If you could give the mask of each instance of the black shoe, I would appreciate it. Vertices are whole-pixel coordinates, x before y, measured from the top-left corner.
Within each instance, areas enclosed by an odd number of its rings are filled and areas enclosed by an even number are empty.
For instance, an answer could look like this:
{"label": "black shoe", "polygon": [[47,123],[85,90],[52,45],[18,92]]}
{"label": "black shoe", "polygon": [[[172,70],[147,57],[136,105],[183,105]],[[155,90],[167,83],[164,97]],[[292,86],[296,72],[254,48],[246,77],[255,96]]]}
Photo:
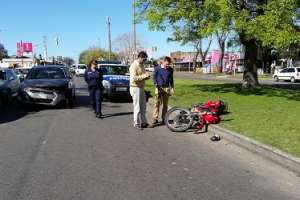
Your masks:
{"label": "black shoe", "polygon": [[142,126],[138,125],[134,125],[134,128],[141,131],[143,130]]}
{"label": "black shoe", "polygon": [[97,113],[96,116],[96,118],[102,119],[102,113]]}
{"label": "black shoe", "polygon": [[149,126],[149,124],[147,123],[143,123],[141,127],[144,128],[148,128]]}

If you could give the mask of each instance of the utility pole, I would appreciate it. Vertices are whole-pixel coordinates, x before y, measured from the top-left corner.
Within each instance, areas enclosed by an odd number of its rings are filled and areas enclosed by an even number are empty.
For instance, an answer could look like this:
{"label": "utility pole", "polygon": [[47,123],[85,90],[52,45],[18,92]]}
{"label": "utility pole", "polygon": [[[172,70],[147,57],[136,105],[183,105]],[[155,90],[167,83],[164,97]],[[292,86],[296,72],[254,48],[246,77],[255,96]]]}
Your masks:
{"label": "utility pole", "polygon": [[101,37],[98,37],[98,42],[100,50],[101,48]]}
{"label": "utility pole", "polygon": [[109,49],[109,61],[111,61],[112,48],[111,41],[111,26],[110,17],[108,17],[108,23],[107,21],[108,27],[108,35]]}
{"label": "utility pole", "polygon": [[133,37],[134,43],[134,50],[133,55],[134,53],[134,60],[136,57],[137,52],[137,48],[136,33],[136,9],[135,11],[136,0],[133,0],[133,35],[134,39]]}
{"label": "utility pole", "polygon": [[48,60],[48,56],[47,41],[47,37],[45,36],[43,36],[43,40],[44,50],[44,60],[47,61]]}

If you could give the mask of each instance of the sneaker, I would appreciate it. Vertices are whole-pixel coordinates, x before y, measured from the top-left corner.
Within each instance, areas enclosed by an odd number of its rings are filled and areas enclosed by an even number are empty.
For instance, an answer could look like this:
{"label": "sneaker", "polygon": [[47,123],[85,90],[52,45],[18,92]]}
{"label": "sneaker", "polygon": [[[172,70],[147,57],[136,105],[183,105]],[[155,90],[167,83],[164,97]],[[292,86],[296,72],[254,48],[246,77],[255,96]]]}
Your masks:
{"label": "sneaker", "polygon": [[153,119],[152,124],[154,124],[154,125],[159,123],[159,121],[158,120],[154,120]]}
{"label": "sneaker", "polygon": [[96,113],[96,118],[102,119],[102,113]]}
{"label": "sneaker", "polygon": [[139,124],[135,124],[137,125],[134,125],[134,128],[138,130],[143,130],[143,129]]}
{"label": "sneaker", "polygon": [[149,124],[147,123],[143,123],[141,127],[144,128],[148,128],[149,126]]}

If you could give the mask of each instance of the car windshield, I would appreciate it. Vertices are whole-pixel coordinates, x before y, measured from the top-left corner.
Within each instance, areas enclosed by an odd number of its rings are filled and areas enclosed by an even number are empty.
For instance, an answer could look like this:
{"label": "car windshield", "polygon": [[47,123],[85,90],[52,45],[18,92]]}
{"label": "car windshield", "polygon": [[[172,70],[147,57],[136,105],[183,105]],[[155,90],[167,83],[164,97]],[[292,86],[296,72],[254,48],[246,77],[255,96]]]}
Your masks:
{"label": "car windshield", "polygon": [[32,69],[29,73],[27,77],[27,79],[64,79],[66,78],[65,74],[62,69],[58,68],[53,68],[54,67],[50,68],[42,68]]}
{"label": "car windshield", "polygon": [[126,75],[129,71],[128,67],[126,66],[102,66],[100,67],[104,74],[107,75]]}
{"label": "car windshield", "polygon": [[78,66],[78,69],[86,69],[86,66]]}

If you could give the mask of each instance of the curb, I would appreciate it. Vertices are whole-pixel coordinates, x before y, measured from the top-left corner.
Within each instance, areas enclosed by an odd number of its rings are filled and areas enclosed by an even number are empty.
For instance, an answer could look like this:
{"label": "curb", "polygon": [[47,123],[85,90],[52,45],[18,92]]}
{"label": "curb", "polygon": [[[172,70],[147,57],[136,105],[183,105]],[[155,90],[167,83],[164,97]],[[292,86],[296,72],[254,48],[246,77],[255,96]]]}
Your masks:
{"label": "curb", "polygon": [[247,137],[239,134],[220,127],[216,125],[209,125],[209,131],[210,131],[219,135],[225,139],[239,146],[259,155],[265,158],[270,160],[275,163],[280,165],[283,167],[287,168],[292,171],[297,173],[300,174],[300,159],[283,152],[275,148],[266,145],[254,140]]}
{"label": "curb", "polygon": [[[283,152],[282,151],[272,147],[266,145],[235,132],[228,130],[217,125],[210,124],[208,130],[208,132],[212,132],[219,135],[223,138],[233,143],[258,155],[271,161],[300,175],[300,158],[298,158]],[[149,102],[151,106],[153,102],[153,98],[150,98]],[[169,109],[171,108],[169,105]]]}

